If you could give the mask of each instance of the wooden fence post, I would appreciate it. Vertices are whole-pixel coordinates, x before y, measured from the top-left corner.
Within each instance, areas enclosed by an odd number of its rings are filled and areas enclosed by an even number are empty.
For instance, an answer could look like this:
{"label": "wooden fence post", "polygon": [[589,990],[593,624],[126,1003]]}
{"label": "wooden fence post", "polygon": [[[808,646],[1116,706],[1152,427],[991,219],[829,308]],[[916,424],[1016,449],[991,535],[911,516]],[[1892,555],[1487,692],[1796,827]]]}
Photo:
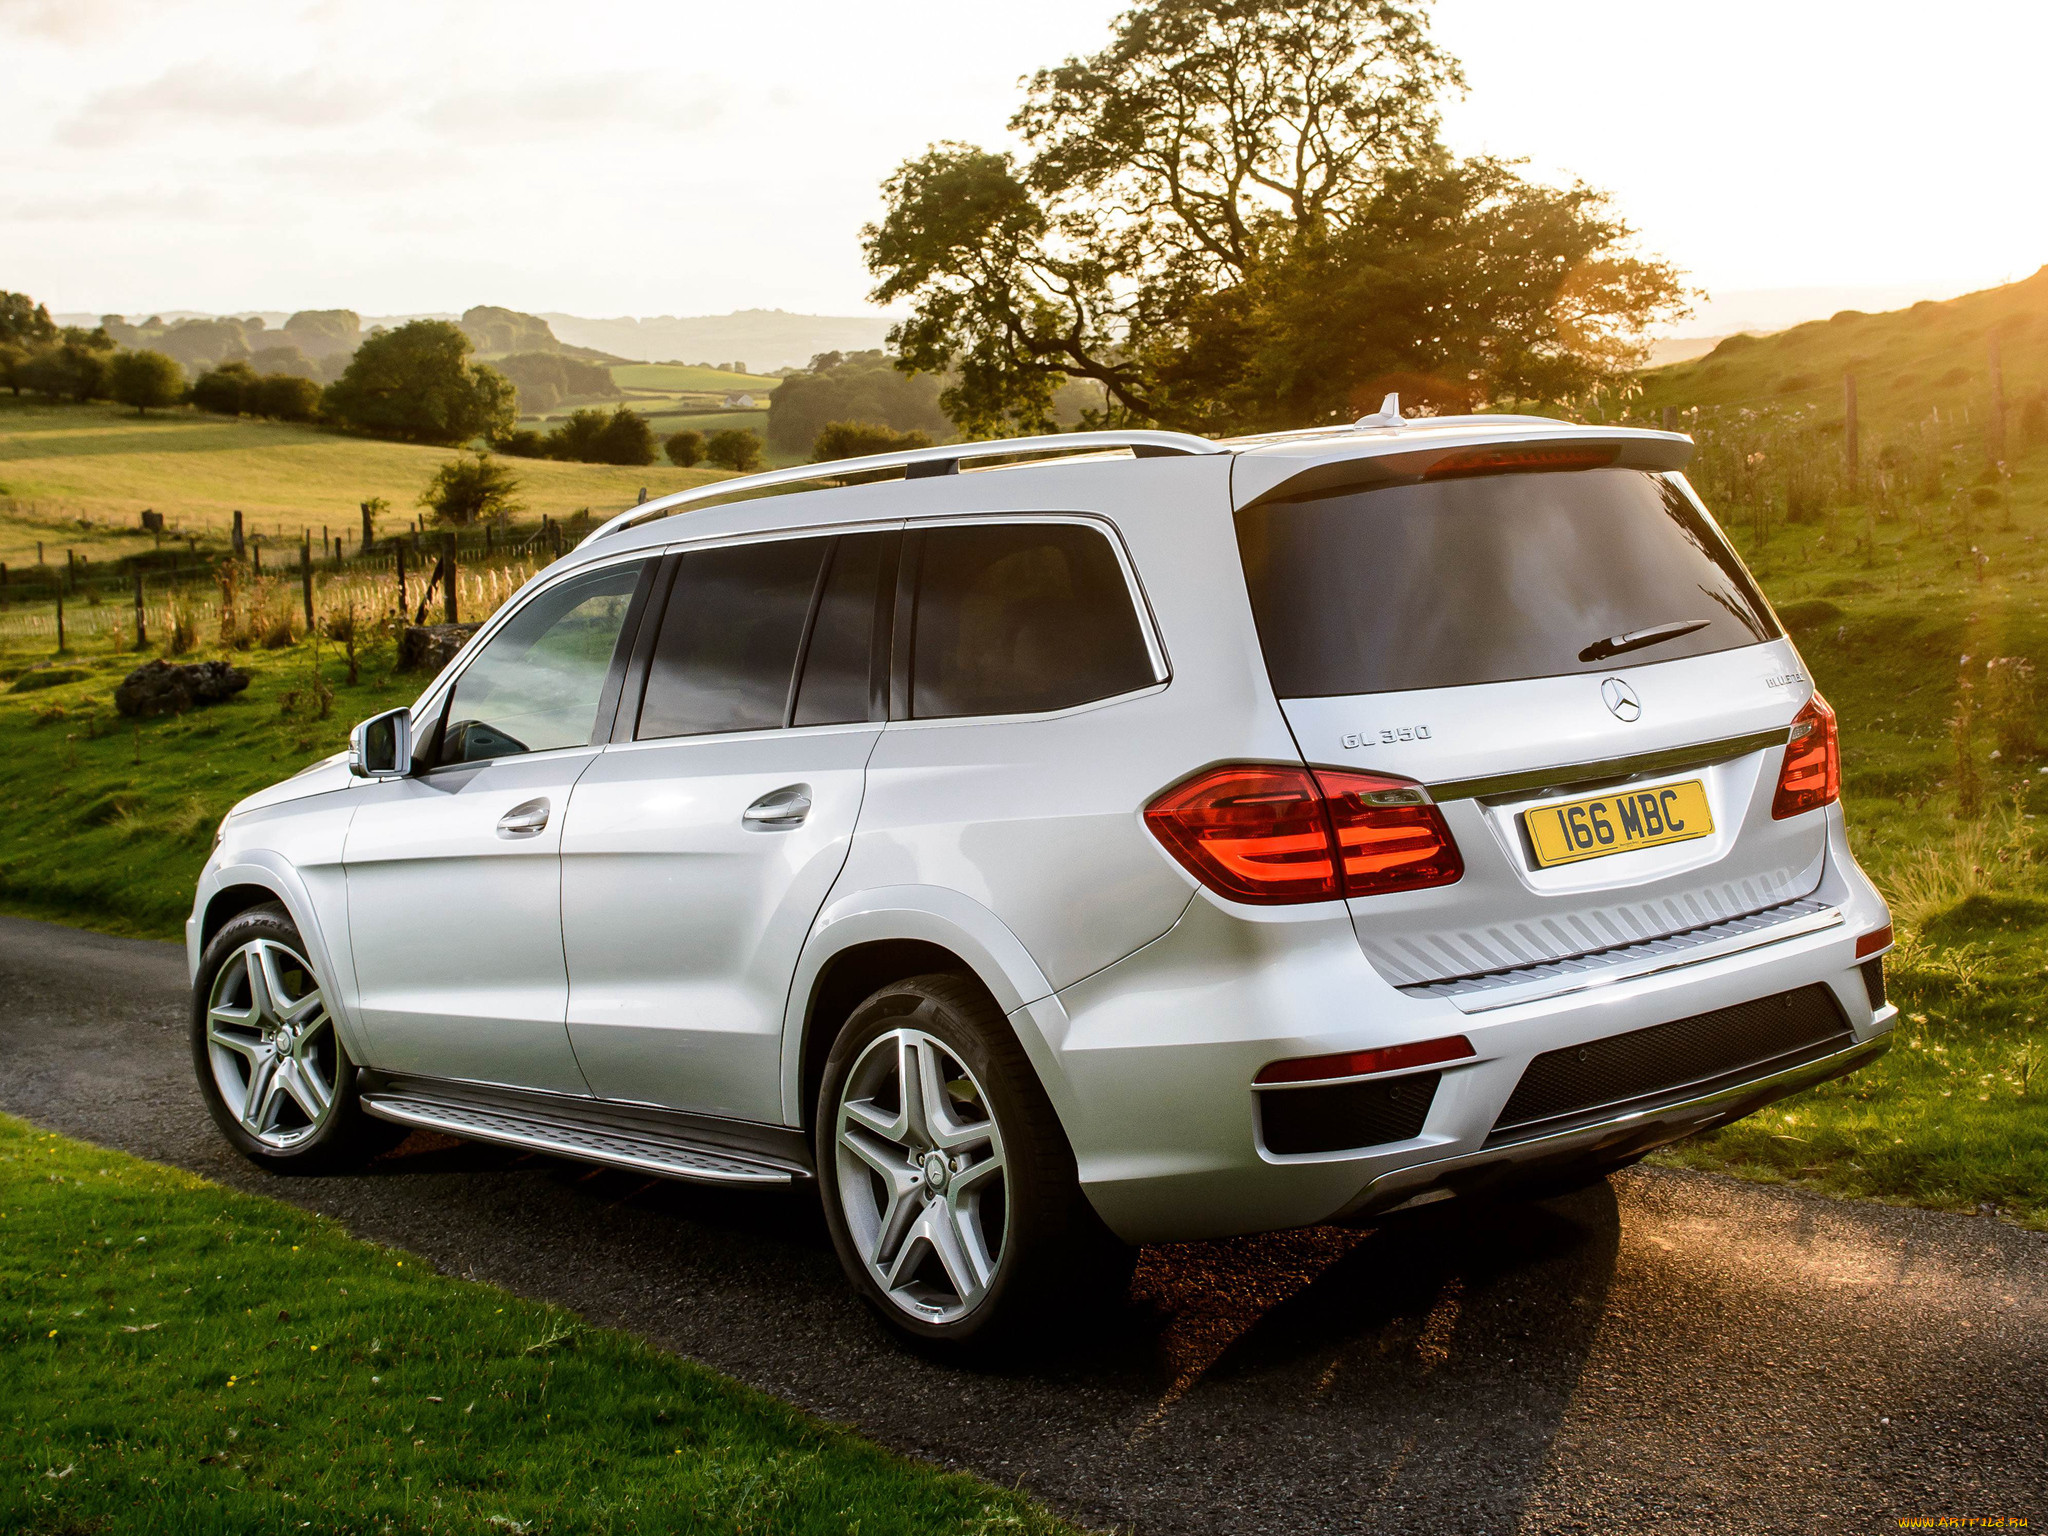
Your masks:
{"label": "wooden fence post", "polygon": [[1859,433],[1856,377],[1853,373],[1844,373],[1844,447],[1847,488],[1851,495],[1857,494],[1859,478]]}
{"label": "wooden fence post", "polygon": [[397,606],[402,625],[407,611],[405,569],[405,550],[403,540],[394,540],[394,550],[397,590]]}
{"label": "wooden fence post", "polygon": [[2006,461],[2005,408],[2000,350],[1998,337],[1995,331],[1989,336],[1989,378],[1991,398],[1991,418],[1987,434],[1987,442],[1990,458],[1994,467]]}
{"label": "wooden fence post", "polygon": [[457,534],[451,531],[444,534],[443,571],[443,589],[445,622],[451,625],[459,623],[457,580],[458,558]]}
{"label": "wooden fence post", "polygon": [[66,649],[64,617],[63,590],[60,586],[56,595],[56,628],[57,650],[60,655]]}
{"label": "wooden fence post", "polygon": [[1675,432],[1677,428],[1677,408],[1673,405],[1664,405],[1661,412],[1661,428],[1667,432]]}
{"label": "wooden fence post", "polygon": [[301,561],[301,578],[303,601],[306,623],[309,635],[313,632],[315,625],[313,586],[313,574],[310,550],[310,530],[306,529],[302,538]]}
{"label": "wooden fence post", "polygon": [[246,545],[243,512],[238,509],[233,511],[233,521],[231,539],[231,545],[234,557],[239,560],[246,557]]}
{"label": "wooden fence post", "polygon": [[261,543],[259,534],[254,537],[247,546],[250,552],[252,574],[261,575]]}
{"label": "wooden fence post", "polygon": [[148,645],[143,579],[142,574],[138,571],[135,577],[135,606],[136,648],[138,652],[146,649]]}

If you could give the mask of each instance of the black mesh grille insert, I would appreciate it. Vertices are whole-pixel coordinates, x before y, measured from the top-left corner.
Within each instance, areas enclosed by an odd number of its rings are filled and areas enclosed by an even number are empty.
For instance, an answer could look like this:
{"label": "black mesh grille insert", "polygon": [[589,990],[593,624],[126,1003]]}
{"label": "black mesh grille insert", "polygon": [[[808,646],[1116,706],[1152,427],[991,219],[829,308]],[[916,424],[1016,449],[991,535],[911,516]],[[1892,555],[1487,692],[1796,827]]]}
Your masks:
{"label": "black mesh grille insert", "polygon": [[1394,1078],[1329,1085],[1267,1089],[1257,1094],[1266,1149],[1280,1155],[1341,1151],[1410,1139],[1420,1134],[1442,1074],[1427,1071]]}
{"label": "black mesh grille insert", "polygon": [[1529,1065],[1489,1136],[1489,1144],[1562,1128],[1577,1118],[1591,1119],[1658,1100],[1686,1098],[1823,1055],[1850,1043],[1849,1027],[1829,987],[1813,984],[1793,991],[1542,1054]]}

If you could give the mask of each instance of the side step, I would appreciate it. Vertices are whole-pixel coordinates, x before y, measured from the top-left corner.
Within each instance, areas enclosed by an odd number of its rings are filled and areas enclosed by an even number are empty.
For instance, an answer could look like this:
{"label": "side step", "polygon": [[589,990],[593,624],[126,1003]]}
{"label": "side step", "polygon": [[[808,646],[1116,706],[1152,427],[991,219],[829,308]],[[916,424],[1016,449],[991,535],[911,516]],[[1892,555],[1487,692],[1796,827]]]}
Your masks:
{"label": "side step", "polygon": [[566,1096],[435,1080],[365,1073],[360,1102],[366,1112],[397,1123],[685,1181],[728,1185],[785,1186],[810,1180],[812,1172],[802,1133],[783,1128]]}

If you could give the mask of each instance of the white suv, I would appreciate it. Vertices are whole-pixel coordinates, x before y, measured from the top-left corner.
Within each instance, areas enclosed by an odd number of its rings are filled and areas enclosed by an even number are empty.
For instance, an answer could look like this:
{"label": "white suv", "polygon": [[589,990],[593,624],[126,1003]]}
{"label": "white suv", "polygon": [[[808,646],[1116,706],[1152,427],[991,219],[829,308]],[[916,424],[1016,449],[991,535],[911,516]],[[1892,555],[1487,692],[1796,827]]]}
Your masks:
{"label": "white suv", "polygon": [[1683,476],[1687,438],[1508,416],[1401,421],[1397,407],[1350,428],[1231,441],[1141,431],[966,445],[773,472],[651,502],[602,528],[497,613],[413,705],[359,726],[349,750],[241,803],[224,821],[188,923],[197,1076],[225,1135],[271,1168],[333,1168],[417,1126],[686,1180],[818,1185],[845,1270],[891,1326],[926,1341],[985,1342],[1127,1267],[1132,1244],[1355,1220],[1529,1180],[1588,1177],[1874,1059],[1890,1042],[1881,964],[1889,916],[1844,839],[1834,718],[1764,600]]}

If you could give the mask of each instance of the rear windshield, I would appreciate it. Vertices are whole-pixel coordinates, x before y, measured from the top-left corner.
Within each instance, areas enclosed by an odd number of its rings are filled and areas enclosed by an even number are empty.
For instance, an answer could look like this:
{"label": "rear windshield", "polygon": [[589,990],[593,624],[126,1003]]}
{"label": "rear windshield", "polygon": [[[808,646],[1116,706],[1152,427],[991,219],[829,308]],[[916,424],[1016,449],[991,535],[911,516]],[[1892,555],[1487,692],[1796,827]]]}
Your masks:
{"label": "rear windshield", "polygon": [[1779,630],[1738,559],[1685,491],[1670,478],[1628,468],[1492,475],[1343,492],[1252,506],[1238,516],[1238,537],[1260,637],[1276,694],[1293,698],[1421,689],[1597,671],[1724,651],[1777,637]]}

